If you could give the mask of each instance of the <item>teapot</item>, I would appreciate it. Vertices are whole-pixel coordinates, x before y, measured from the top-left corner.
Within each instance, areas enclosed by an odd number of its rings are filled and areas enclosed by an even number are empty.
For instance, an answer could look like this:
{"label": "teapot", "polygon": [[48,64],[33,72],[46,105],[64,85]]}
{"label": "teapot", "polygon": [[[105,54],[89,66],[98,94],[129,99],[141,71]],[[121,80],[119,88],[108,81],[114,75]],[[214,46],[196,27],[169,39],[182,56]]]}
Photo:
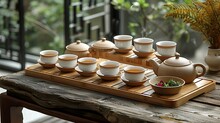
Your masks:
{"label": "teapot", "polygon": [[97,41],[91,45],[90,49],[89,47],[89,52],[91,53],[93,57],[97,57],[98,58],[102,56],[107,52],[108,52],[112,51],[115,46],[115,44],[110,41],[106,40],[106,38],[102,38],[101,40]]}
{"label": "teapot", "polygon": [[89,53],[89,45],[86,44],[81,42],[82,41],[78,40],[77,41],[66,46],[65,54],[74,54],[78,56],[79,58],[84,57],[88,57],[92,55]]}
{"label": "teapot", "polygon": [[[185,58],[179,56],[181,55],[177,54],[173,57],[167,59],[160,64],[153,59],[150,60],[150,64],[153,68],[154,73],[158,76],[174,76],[179,77],[185,80],[186,83],[191,83],[196,78],[202,76],[206,73],[206,69],[204,65],[202,64],[195,64],[193,63],[189,60]],[[200,73],[195,69],[199,67],[202,68],[202,72]]]}
{"label": "teapot", "polygon": [[93,44],[91,46],[94,50],[103,51],[108,51],[111,50],[109,51],[113,50],[113,49],[115,46],[112,42],[107,40],[106,38],[102,38],[101,40],[97,41]]}

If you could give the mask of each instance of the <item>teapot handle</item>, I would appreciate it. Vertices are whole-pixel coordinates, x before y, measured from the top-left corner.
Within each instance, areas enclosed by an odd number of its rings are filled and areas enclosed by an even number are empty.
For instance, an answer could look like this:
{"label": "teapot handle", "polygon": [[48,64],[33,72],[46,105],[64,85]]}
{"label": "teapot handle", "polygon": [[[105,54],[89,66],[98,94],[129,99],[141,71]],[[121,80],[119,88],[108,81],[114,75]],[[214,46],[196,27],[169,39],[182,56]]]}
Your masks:
{"label": "teapot handle", "polygon": [[194,64],[194,68],[199,67],[203,68],[202,69],[202,73],[198,73],[197,71],[197,76],[195,77],[198,77],[203,76],[206,72],[206,67],[204,65],[200,64]]}

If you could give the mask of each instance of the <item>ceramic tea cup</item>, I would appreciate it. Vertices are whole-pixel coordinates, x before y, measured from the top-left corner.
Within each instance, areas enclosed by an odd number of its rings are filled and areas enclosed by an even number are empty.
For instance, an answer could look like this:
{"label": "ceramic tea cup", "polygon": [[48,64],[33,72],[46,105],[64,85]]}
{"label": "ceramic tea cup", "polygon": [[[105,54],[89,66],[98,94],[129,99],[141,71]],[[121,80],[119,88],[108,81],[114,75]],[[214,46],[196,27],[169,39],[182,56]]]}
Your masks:
{"label": "ceramic tea cup", "polygon": [[73,54],[62,54],[64,55],[60,55],[58,58],[58,61],[59,65],[63,68],[74,68],[77,64],[77,60],[78,56]]}
{"label": "ceramic tea cup", "polygon": [[119,62],[113,61],[104,61],[99,64],[100,68],[100,72],[105,76],[116,76],[119,72]]}
{"label": "ceramic tea cup", "polygon": [[58,59],[58,51],[54,50],[44,50],[40,52],[40,60],[39,58],[40,62],[42,62],[44,64],[56,64],[56,63]]}
{"label": "ceramic tea cup", "polygon": [[97,67],[96,63],[96,61],[97,63],[96,58],[90,57],[85,57],[78,59],[78,65],[79,69],[83,71],[84,72],[94,72],[95,71]]}
{"label": "ceramic tea cup", "polygon": [[170,41],[160,41],[156,43],[157,49],[157,51],[160,55],[165,56],[174,56],[176,52],[176,42]]}
{"label": "ceramic tea cup", "polygon": [[153,42],[154,40],[150,38],[138,38],[134,39],[134,46],[137,51],[142,52],[152,52],[153,48]]}
{"label": "ceramic tea cup", "polygon": [[145,74],[145,68],[138,66],[128,66],[124,68],[124,76],[128,81],[139,82],[140,82],[144,79],[145,75],[144,72]]}
{"label": "ceramic tea cup", "polygon": [[116,47],[120,49],[130,49],[132,46],[132,41],[133,37],[129,35],[116,35],[118,36],[114,36],[114,42]]}

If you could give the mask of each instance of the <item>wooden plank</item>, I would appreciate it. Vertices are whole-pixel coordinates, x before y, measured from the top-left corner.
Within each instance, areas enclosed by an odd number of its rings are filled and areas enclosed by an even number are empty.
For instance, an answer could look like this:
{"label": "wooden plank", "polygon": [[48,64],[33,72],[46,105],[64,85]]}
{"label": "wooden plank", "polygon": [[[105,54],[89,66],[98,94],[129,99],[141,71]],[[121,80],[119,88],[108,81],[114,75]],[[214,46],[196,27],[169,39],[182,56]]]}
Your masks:
{"label": "wooden plank", "polygon": [[129,53],[125,54],[116,53],[114,50],[107,52],[99,52],[97,51],[91,54],[95,57],[98,58],[108,59],[111,60],[120,61],[120,62],[125,64],[136,65],[141,66],[147,68],[151,68],[149,61],[152,59],[156,58],[157,57],[153,54],[146,58],[141,58],[137,57],[131,50]]}
{"label": "wooden plank", "polygon": [[[189,101],[185,104],[177,108],[169,108],[158,106],[151,105],[148,103],[143,103],[136,101],[105,94],[103,93],[98,93],[94,91],[90,91],[87,89],[82,89],[45,80],[43,79],[39,79],[35,77],[25,76],[23,72],[5,76],[7,77],[0,77],[0,86],[10,91],[11,91],[21,95],[17,97],[23,97],[28,96],[32,100],[38,104],[44,107],[51,108],[49,109],[63,108],[72,110],[77,109],[76,111],[81,109],[85,111],[93,111],[97,112],[102,115],[110,122],[128,122],[132,123],[149,122],[205,122],[219,122],[220,118],[220,106],[215,106],[193,101]],[[211,96],[216,96],[215,100],[220,100],[219,91],[214,90],[214,91],[207,93]],[[202,100],[207,103],[210,100]],[[218,84],[216,89],[220,88]],[[198,97],[204,97],[205,94]],[[155,105],[159,102],[154,102]]]}
{"label": "wooden plank", "polygon": [[211,71],[213,72],[209,71],[208,72],[205,76],[204,79],[206,77],[208,79],[212,79],[216,81],[216,83],[220,84],[220,71],[215,72]]}
{"label": "wooden plank", "polygon": [[101,83],[99,83],[99,85],[111,87],[121,82],[119,78],[118,80],[113,81],[109,81],[105,82],[102,80],[101,79]]}
{"label": "wooden plank", "polygon": [[215,91],[212,91],[208,93],[203,94],[203,96],[200,96],[196,98],[195,98],[191,100],[199,102],[213,105],[220,106],[220,85],[218,84],[217,83]]}
{"label": "wooden plank", "polygon": [[[196,79],[193,83],[185,85],[184,85],[179,94],[178,94],[171,96],[164,96],[155,94],[154,92],[149,85],[147,81],[143,86],[139,87],[132,87],[126,86],[126,84],[119,79],[112,82],[103,82],[97,75],[90,77],[83,77],[79,75],[79,74],[75,72],[69,73],[60,73],[58,69],[54,68],[55,69],[42,69],[42,67],[37,64],[38,65],[33,65],[33,69],[32,67],[30,67],[25,70],[27,75],[44,79],[64,84],[83,88],[91,90],[100,92],[114,95],[132,99],[148,103],[157,104],[159,105],[171,107],[177,107],[185,103],[190,99],[203,93],[205,93],[214,89],[215,89],[215,82],[211,80],[200,79]],[[145,75],[150,77],[154,75],[152,70],[148,69]],[[127,66],[122,64],[121,66]],[[123,69],[123,67],[120,68]]]}
{"label": "wooden plank", "polygon": [[[124,90],[134,92],[138,92],[143,89],[147,90],[146,86],[142,85],[144,86],[132,87],[125,86],[128,88],[124,89]],[[121,87],[121,89],[122,89],[122,88]]]}
{"label": "wooden plank", "polygon": [[145,86],[144,88],[134,91],[136,92],[140,94],[141,94],[151,89],[152,89],[150,85],[149,86]]}

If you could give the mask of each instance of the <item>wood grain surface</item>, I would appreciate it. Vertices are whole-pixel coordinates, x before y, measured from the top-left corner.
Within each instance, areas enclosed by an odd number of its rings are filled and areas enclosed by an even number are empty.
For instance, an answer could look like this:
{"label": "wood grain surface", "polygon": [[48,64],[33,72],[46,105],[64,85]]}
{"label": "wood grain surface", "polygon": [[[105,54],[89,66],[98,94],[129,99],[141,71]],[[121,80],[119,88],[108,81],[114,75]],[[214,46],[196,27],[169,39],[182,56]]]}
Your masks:
{"label": "wood grain surface", "polygon": [[[21,95],[30,97],[33,101],[40,105],[44,107],[51,108],[63,108],[85,110],[83,109],[94,111],[99,113],[105,117],[109,122],[114,122],[122,123],[126,122],[129,123],[152,122],[170,122],[211,122],[216,123],[220,122],[220,109],[219,105],[220,97],[220,85],[216,84],[216,89],[208,93],[199,96],[189,101],[185,104],[177,108],[169,108],[153,105],[119,97],[115,96],[88,90],[66,85],[49,81],[43,79],[39,79],[34,77],[25,76],[23,72],[16,73],[6,76],[0,78],[0,86],[10,91]],[[216,80],[218,84],[220,80]],[[204,99],[198,99],[202,97]]]}

